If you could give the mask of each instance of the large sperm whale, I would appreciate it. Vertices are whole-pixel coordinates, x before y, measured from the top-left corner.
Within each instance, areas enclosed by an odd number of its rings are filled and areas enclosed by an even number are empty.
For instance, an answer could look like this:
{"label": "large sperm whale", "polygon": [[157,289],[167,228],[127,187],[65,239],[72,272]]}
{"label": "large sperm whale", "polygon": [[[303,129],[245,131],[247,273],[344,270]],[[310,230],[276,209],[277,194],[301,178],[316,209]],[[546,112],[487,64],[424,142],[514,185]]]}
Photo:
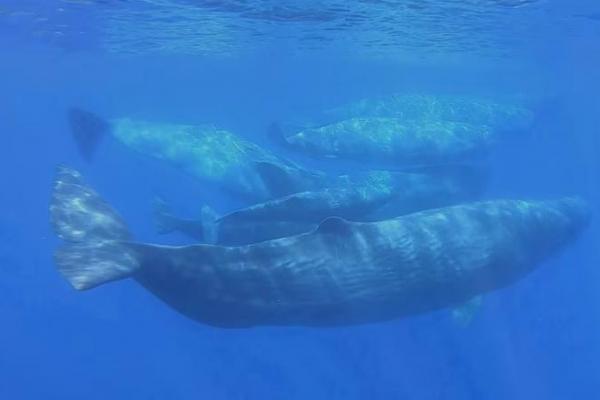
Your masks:
{"label": "large sperm whale", "polygon": [[50,209],[51,219],[58,236],[66,242],[54,255],[60,273],[77,289],[84,290],[118,279],[132,278],[182,314],[204,323],[220,327],[237,328],[266,325],[335,326],[383,321],[461,304],[477,295],[501,288],[516,282],[574,239],[590,219],[587,208],[581,200],[569,198],[551,201],[496,200],[434,209],[380,222],[354,223],[335,217],[326,219],[312,232],[245,246],[233,247],[206,245],[171,247],[133,242],[121,218],[96,192],[84,183],[80,174],[62,166],[56,176]]}
{"label": "large sperm whale", "polygon": [[202,208],[201,218],[195,219],[177,217],[171,213],[163,202],[157,202],[156,215],[160,233],[179,231],[201,242],[230,245],[241,245],[303,233],[315,228],[319,222],[328,217],[335,216],[354,221],[362,221],[373,219],[374,213],[385,207],[388,211],[387,215],[379,213],[376,218],[387,218],[425,209],[474,200],[482,194],[487,182],[487,170],[479,166],[467,165],[446,165],[435,167],[422,167],[404,171],[371,171],[363,173],[359,183],[349,183],[319,190],[301,192],[278,198],[236,210],[219,217],[206,206]]}

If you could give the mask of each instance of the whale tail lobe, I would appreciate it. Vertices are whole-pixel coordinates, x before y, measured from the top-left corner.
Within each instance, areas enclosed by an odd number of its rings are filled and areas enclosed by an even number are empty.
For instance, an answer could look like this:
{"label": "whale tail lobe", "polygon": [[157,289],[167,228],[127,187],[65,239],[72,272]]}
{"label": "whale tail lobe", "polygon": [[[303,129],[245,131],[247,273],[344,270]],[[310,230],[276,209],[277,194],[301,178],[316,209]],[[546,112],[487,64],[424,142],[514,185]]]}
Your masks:
{"label": "whale tail lobe", "polygon": [[71,131],[80,153],[86,161],[91,161],[96,149],[105,135],[109,132],[110,126],[108,122],[95,114],[76,107],[71,107],[68,112],[68,118]]}
{"label": "whale tail lobe", "polygon": [[56,252],[54,257],[58,270],[71,284],[75,289],[82,290],[89,289],[104,283],[128,277],[139,267],[138,255],[128,243],[130,235],[125,224],[117,213],[91,188],[85,184],[79,172],[61,165],[56,172],[50,207],[50,219],[55,232],[65,242]]}

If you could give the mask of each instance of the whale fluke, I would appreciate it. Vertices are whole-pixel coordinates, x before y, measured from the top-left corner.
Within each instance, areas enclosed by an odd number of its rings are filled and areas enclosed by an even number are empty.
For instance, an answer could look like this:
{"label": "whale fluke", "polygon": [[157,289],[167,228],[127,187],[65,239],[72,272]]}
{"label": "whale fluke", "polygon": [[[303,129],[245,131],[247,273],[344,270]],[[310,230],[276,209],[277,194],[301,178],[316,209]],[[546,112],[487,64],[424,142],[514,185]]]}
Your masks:
{"label": "whale fluke", "polygon": [[102,139],[108,131],[110,126],[108,122],[95,114],[76,107],[71,107],[68,112],[68,117],[71,130],[74,139],[77,144],[80,153],[84,159],[88,162],[92,160],[95,151]]}
{"label": "whale fluke", "polygon": [[80,174],[72,169],[60,165],[57,170],[53,190],[50,211],[51,222],[59,237],[67,242],[55,252],[55,261],[61,274],[68,280],[75,289],[82,290],[89,289],[107,282],[124,278],[137,269],[139,264],[136,253],[124,243],[130,239],[130,235],[125,224],[117,213],[92,189],[84,183]]}

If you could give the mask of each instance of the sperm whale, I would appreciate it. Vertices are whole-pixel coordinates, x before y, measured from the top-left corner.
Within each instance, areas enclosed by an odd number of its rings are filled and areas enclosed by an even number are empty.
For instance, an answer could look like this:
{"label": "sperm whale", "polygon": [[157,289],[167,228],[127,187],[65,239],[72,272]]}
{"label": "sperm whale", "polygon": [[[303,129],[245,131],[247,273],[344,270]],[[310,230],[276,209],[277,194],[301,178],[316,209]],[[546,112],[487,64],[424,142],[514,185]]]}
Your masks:
{"label": "sperm whale", "polygon": [[59,272],[77,289],[84,290],[115,280],[132,278],[183,315],[213,326],[239,328],[264,325],[333,326],[369,323],[398,318],[461,304],[478,295],[505,287],[521,279],[577,236],[588,223],[589,210],[581,199],[571,198],[546,201],[498,200],[471,203],[419,212],[381,222],[357,223],[335,217],[327,218],[312,232],[239,247],[200,245],[176,247],[147,244],[133,241],[123,220],[83,179],[77,171],[60,166],[55,179],[50,208],[51,221],[58,236],[66,242],[54,254]]}
{"label": "sperm whale", "polygon": [[278,156],[256,144],[241,137],[228,130],[212,125],[195,125],[157,122],[127,118],[116,118],[108,120],[88,111],[73,107],[67,112],[72,134],[82,155],[86,160],[91,160],[97,147],[104,137],[110,136],[127,147],[137,152],[171,164],[186,173],[249,202],[262,201],[300,191],[311,189],[329,184],[331,178],[320,172],[307,170],[292,162]]}
{"label": "sperm whale", "polygon": [[312,157],[365,162],[380,165],[401,165],[460,162],[470,159],[482,159],[505,134],[526,131],[532,126],[534,118],[533,112],[517,102],[497,102],[484,97],[401,93],[385,97],[365,99],[323,112],[322,122],[302,127],[284,128],[274,124],[269,131],[269,136],[284,147]]}

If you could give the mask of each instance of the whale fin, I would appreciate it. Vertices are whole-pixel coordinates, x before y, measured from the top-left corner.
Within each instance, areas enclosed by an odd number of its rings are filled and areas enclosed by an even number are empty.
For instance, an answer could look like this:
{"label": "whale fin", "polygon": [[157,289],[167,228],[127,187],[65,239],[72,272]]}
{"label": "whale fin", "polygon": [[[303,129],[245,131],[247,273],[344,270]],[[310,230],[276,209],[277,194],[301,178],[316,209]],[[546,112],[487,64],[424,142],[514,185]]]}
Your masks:
{"label": "whale fin", "polygon": [[342,218],[338,217],[328,217],[320,223],[318,227],[316,228],[316,232],[320,233],[336,235],[343,235],[351,233],[352,229],[352,226],[350,222]]}
{"label": "whale fin", "polygon": [[73,137],[83,158],[87,161],[91,161],[96,149],[104,136],[108,133],[110,126],[108,122],[100,117],[90,112],[75,107],[71,107],[68,112],[68,117],[69,123]]}
{"label": "whale fin", "polygon": [[56,172],[50,208],[50,216],[53,227],[58,236],[66,242],[63,246],[56,251],[54,259],[59,271],[71,284],[75,289],[82,290],[89,289],[104,283],[130,276],[139,266],[138,257],[134,250],[127,245],[130,235],[122,219],[95,191],[85,184],[79,172],[61,165]]}

